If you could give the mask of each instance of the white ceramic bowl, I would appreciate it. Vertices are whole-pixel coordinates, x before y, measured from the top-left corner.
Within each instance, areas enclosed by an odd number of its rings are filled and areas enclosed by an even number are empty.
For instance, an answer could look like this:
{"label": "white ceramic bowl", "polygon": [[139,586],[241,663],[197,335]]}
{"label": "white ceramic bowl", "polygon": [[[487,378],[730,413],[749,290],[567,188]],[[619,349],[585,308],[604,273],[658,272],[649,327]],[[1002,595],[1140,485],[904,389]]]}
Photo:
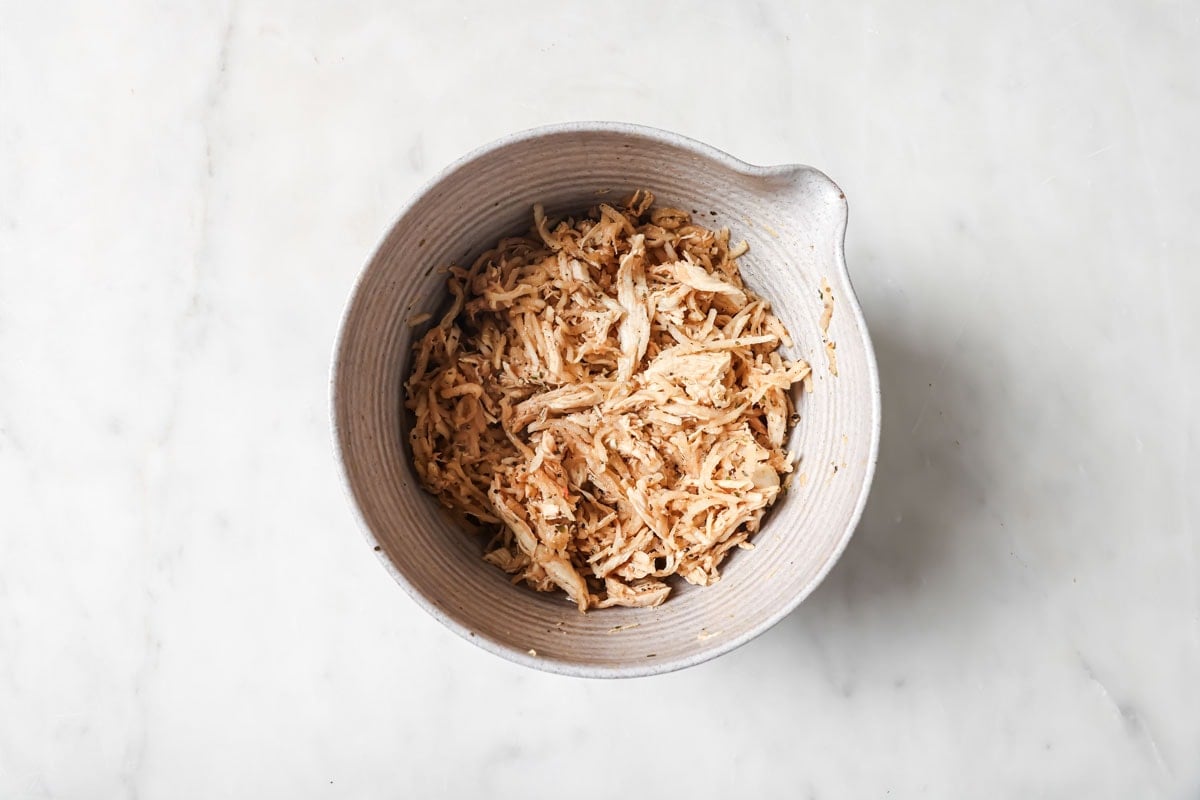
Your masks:
{"label": "white ceramic bowl", "polygon": [[[842,253],[848,206],[840,189],[820,171],[804,166],[753,167],[711,147],[668,132],[619,123],[571,123],[517,133],[468,154],[429,182],[401,213],[362,274],[344,315],[333,372],[333,421],[345,479],[370,543],[393,576],[421,606],[452,630],[489,651],[530,667],[580,676],[615,677],[661,673],[702,662],[740,646],[787,615],[817,586],[846,546],[864,507],[876,459],[880,427],[878,376],[864,320],[852,290]],[[436,311],[446,297],[441,266],[466,263],[504,234],[528,229],[533,203],[542,202],[550,213],[583,210],[601,200],[615,200],[640,187],[652,190],[659,203],[685,208],[710,227],[729,226],[735,241],[745,238],[752,248],[740,261],[746,282],[772,304],[797,343],[790,356],[807,358],[815,368],[814,392],[798,397],[800,420],[790,442],[801,458],[792,488],[779,499],[754,540],[755,550],[736,552],[723,564],[721,582],[703,589],[681,582],[659,608],[595,610],[585,615],[558,594],[540,594],[510,583],[507,576],[481,559],[483,542],[457,527],[421,489],[410,465],[402,394],[414,332],[406,322],[419,313]],[[838,376],[831,375],[820,328],[822,277],[831,284],[836,303],[828,335],[836,344]]]}

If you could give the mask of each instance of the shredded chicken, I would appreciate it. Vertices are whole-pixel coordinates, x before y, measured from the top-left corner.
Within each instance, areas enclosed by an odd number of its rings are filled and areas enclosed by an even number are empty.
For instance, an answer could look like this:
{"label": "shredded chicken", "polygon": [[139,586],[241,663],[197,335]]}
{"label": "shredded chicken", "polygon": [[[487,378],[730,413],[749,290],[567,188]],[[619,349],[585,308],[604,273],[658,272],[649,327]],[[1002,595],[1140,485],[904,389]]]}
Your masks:
{"label": "shredded chicken", "polygon": [[821,278],[820,291],[823,309],[819,325],[821,330],[827,358],[829,372],[834,378],[838,376],[836,353],[836,343],[828,335],[828,329],[832,318],[834,307],[834,300],[832,290],[826,278]]}
{"label": "shredded chicken", "polygon": [[822,333],[827,333],[832,318],[834,307],[834,300],[832,290],[826,278],[822,278],[820,286],[820,294],[823,307],[819,325]]}
{"label": "shredded chicken", "polygon": [[415,468],[423,486],[445,506],[494,532],[483,558],[538,591],[562,590],[581,611],[612,606],[655,607],[669,596],[669,575],[703,586],[719,580],[719,566],[732,549],[749,543],[794,465],[783,444],[795,417],[789,388],[811,374],[807,362],[785,360],[777,350],[792,340],[767,303],[744,285],[736,261],[749,247],[729,244],[729,231],[703,228],[680,209],[654,207],[652,194],[640,190],[618,207],[601,205],[586,217],[552,222],[537,205],[529,235],[503,239],[468,268],[449,268],[450,308],[415,344],[405,406],[414,414],[410,440]]}

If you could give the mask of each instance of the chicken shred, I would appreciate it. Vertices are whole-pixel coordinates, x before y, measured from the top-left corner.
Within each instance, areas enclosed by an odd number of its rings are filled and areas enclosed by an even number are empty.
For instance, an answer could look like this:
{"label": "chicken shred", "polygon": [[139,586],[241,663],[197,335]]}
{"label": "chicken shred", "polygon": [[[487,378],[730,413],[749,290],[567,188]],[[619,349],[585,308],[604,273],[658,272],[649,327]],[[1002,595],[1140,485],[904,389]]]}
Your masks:
{"label": "chicken shred", "polygon": [[748,249],[744,242],[731,248],[728,230],[707,230],[680,209],[655,207],[651,193],[640,190],[618,207],[602,204],[587,216],[553,221],[536,205],[530,235],[504,238],[467,268],[449,267],[447,283],[451,302],[445,314],[416,343],[405,399],[413,420],[410,441],[415,469],[425,489],[470,522],[493,532],[484,559],[537,591],[561,591],[583,612],[591,608],[656,606],[668,599],[671,575],[702,586],[718,581],[720,563],[734,547],[746,549],[794,465],[784,443],[794,412],[790,388],[811,376],[808,363],[784,359],[777,350],[793,342],[783,324],[743,282],[736,259]]}
{"label": "chicken shred", "polygon": [[832,290],[826,278],[821,278],[820,291],[823,309],[819,325],[821,330],[827,358],[829,372],[834,377],[838,376],[836,353],[836,342],[829,337],[828,330],[832,318],[834,307],[834,300]]}

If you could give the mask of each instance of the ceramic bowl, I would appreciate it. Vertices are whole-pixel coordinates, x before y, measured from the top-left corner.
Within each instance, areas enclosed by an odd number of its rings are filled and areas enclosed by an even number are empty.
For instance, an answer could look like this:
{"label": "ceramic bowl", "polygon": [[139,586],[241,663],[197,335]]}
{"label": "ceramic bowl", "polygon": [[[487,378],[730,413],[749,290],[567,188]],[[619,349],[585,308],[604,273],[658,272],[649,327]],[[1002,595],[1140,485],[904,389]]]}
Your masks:
{"label": "ceramic bowl", "polygon": [[[877,455],[880,426],[878,375],[864,320],[852,289],[842,253],[848,206],[841,190],[821,172],[805,166],[754,167],[704,144],[661,130],[616,123],[575,123],[517,133],[472,152],[440,173],[409,201],[361,274],[344,315],[332,376],[333,423],[345,481],[368,540],[387,569],[415,601],[454,632],[489,651],[532,668],[587,677],[624,677],[661,673],[700,663],[742,645],[790,613],[823,579],[848,543],[865,503]],[[813,391],[798,396],[799,421],[789,444],[800,457],[791,489],[780,497],[753,540],[754,550],[737,551],[723,564],[721,581],[706,588],[679,582],[663,606],[645,609],[612,608],[581,614],[563,595],[532,592],[481,559],[484,541],[456,525],[420,487],[409,461],[403,391],[415,331],[408,321],[443,304],[446,296],[441,266],[467,263],[503,235],[528,230],[533,203],[544,203],[549,214],[582,211],[604,200],[615,201],[638,188],[650,188],[659,203],[684,208],[710,227],[729,226],[733,240],[747,239],[751,251],[739,261],[747,284],[770,301],[797,343],[787,355],[807,359],[814,367]],[[827,335],[820,328],[822,278],[832,286],[835,305]],[[836,343],[836,376],[831,372],[825,337]]]}

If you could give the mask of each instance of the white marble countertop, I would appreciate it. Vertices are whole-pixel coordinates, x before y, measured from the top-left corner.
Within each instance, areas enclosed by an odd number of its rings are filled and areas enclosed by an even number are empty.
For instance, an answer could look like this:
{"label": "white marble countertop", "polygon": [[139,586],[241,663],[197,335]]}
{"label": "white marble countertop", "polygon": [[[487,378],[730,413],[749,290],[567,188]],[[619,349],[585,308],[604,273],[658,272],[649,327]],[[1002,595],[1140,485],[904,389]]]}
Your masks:
{"label": "white marble countertop", "polygon": [[[1195,798],[1200,792],[1200,112],[1200,12],[1187,3],[1062,5],[1041,14],[1022,4],[726,3],[675,4],[293,3],[250,0],[225,4],[0,3],[0,798],[792,797],[809,798]],[[486,654],[441,628],[395,586],[359,536],[338,482],[328,428],[327,371],[339,313],[356,273],[408,195],[465,150],[517,128],[594,117],[676,129],[757,163],[805,161],[830,173],[851,199],[847,255],[876,340],[884,390],[884,439],[875,490],[854,542],[824,585],[780,626],[738,652],[680,674],[622,682],[592,682],[533,673]]]}

